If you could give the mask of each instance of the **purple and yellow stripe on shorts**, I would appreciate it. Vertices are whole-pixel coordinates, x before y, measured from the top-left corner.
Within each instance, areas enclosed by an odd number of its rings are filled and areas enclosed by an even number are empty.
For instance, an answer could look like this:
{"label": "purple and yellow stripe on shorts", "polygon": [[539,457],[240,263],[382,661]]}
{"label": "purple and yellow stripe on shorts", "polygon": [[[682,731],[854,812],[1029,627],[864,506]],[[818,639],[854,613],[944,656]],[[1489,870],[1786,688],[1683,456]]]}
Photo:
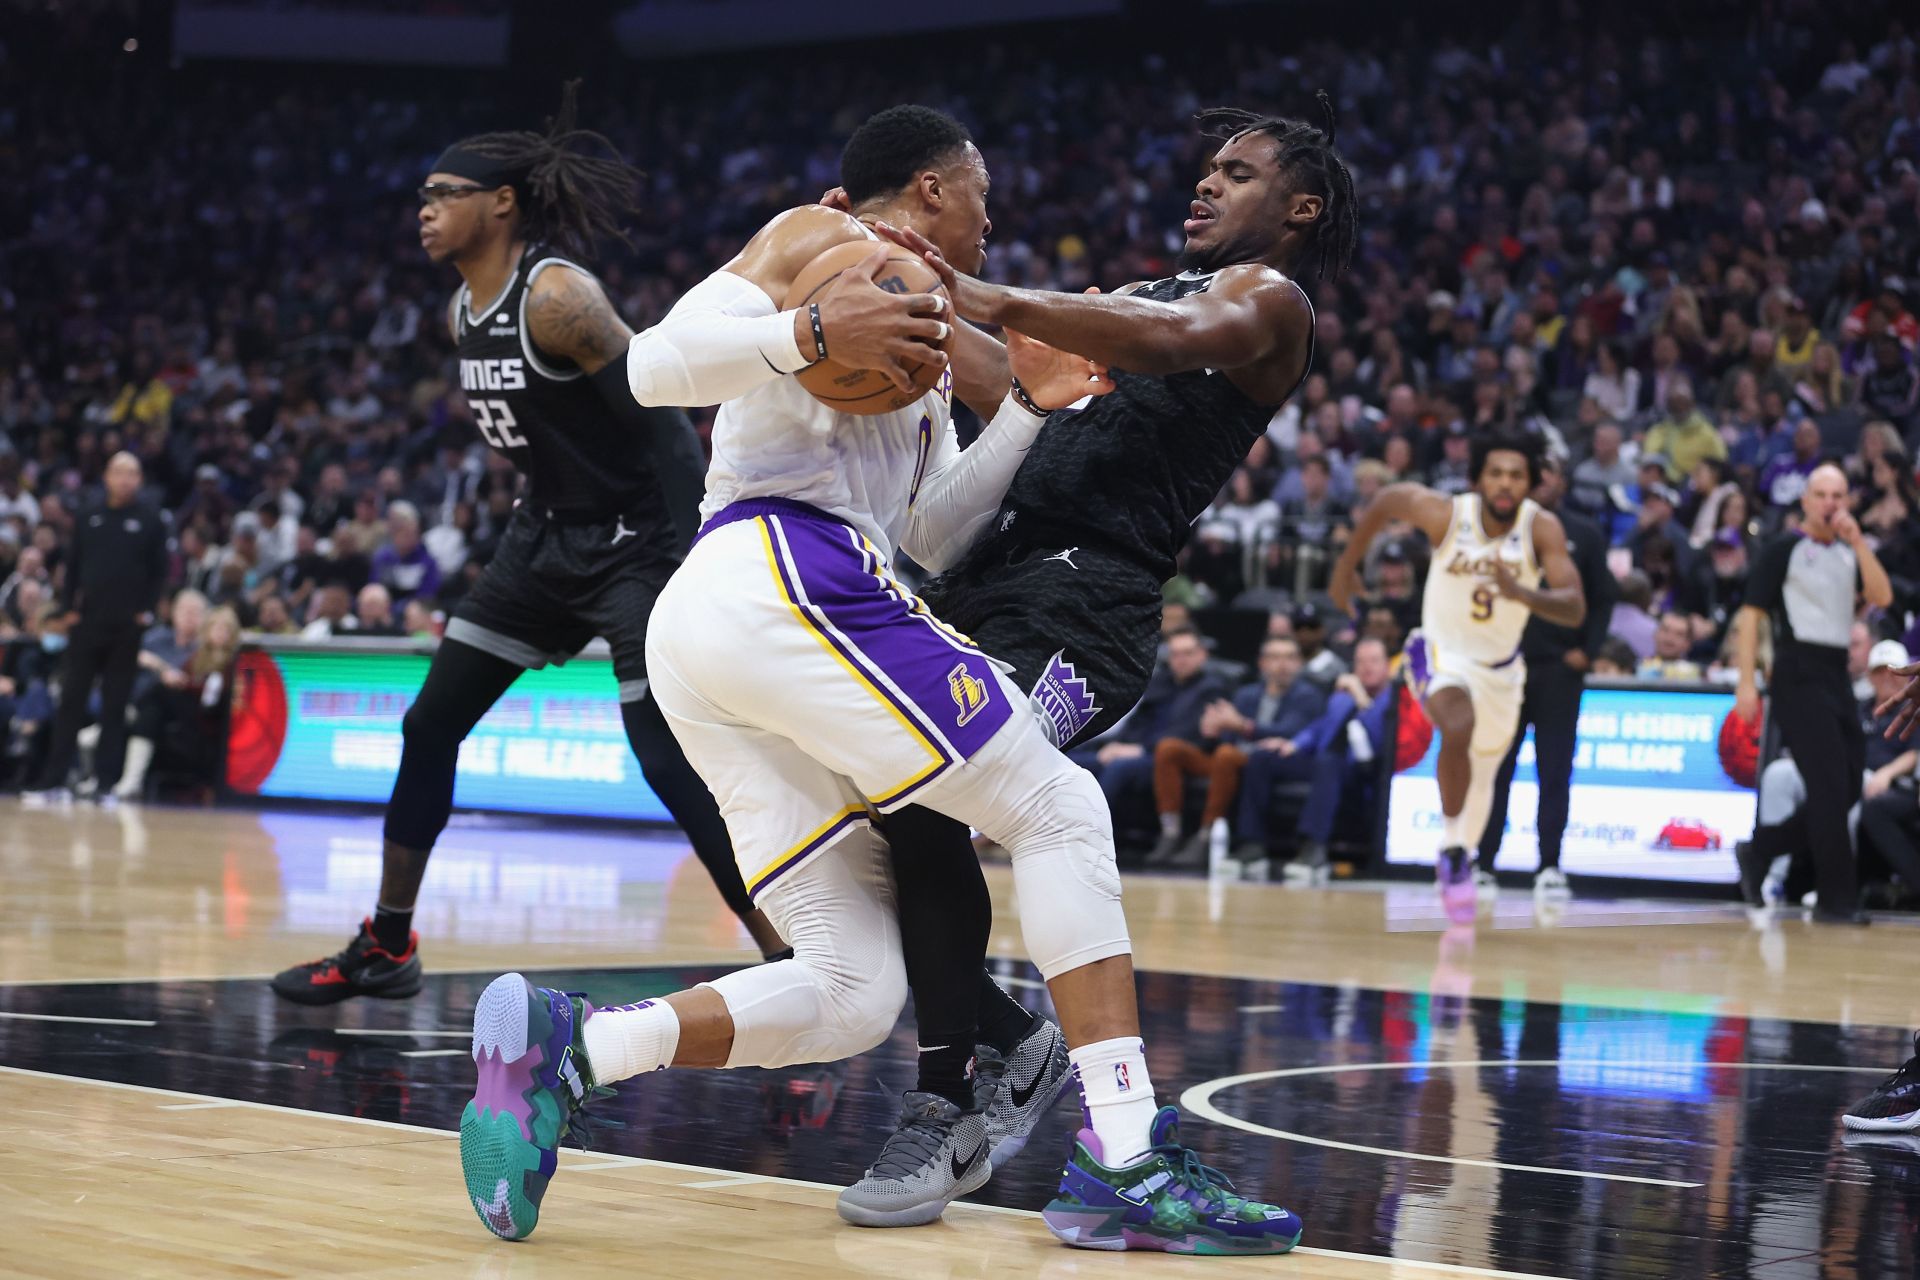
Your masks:
{"label": "purple and yellow stripe on shorts", "polygon": [[815,852],[829,844],[842,832],[857,824],[869,821],[870,815],[865,805],[853,805],[842,809],[783,853],[745,884],[750,900],[756,900],[760,892],[786,872],[799,865]]}
{"label": "purple and yellow stripe on shorts", "polygon": [[[990,659],[966,638],[937,619],[918,598],[890,576],[876,548],[846,523],[797,502],[763,500],[737,503],[715,516],[709,525],[751,518],[759,526],[770,570],[791,612],[847,674],[886,710],[924,754],[905,775],[866,797],[871,808],[883,811],[898,808],[952,766],[982,748],[1015,711],[1003,694]],[[780,861],[791,864],[805,856],[798,849]]]}

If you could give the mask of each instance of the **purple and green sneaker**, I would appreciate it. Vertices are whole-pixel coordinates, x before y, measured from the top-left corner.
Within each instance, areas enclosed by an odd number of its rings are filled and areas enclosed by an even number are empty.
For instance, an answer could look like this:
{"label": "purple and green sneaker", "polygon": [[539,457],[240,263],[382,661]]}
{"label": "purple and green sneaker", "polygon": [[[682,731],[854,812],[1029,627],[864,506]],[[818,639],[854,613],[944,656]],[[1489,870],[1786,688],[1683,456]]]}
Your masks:
{"label": "purple and green sneaker", "polygon": [[574,1127],[586,1100],[612,1091],[595,1088],[579,1032],[594,1010],[584,999],[531,984],[517,972],[494,979],[475,1006],[472,1052],[479,1072],[475,1096],[463,1111],[460,1128],[461,1158],[469,1199],[487,1229],[506,1240],[523,1240],[536,1228],[542,1197],[556,1169],[558,1145]]}
{"label": "purple and green sneaker", "polygon": [[1110,1250],[1149,1250],[1192,1255],[1259,1255],[1285,1253],[1298,1245],[1304,1227],[1293,1212],[1233,1195],[1230,1182],[1178,1142],[1178,1112],[1171,1106],[1160,1109],[1151,1128],[1152,1145],[1144,1158],[1117,1170],[1103,1165],[1101,1143],[1090,1127],[1081,1130],[1055,1199],[1044,1210],[1043,1219],[1054,1236],[1074,1247]]}

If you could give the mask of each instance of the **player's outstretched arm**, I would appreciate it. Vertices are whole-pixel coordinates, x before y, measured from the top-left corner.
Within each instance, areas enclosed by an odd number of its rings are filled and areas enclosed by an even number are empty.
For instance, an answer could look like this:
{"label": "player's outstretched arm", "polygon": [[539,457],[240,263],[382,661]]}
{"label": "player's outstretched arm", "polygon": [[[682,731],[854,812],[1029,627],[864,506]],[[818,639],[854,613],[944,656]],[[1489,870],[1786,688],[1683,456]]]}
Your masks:
{"label": "player's outstretched arm", "polygon": [[1504,563],[1496,559],[1492,563],[1492,575],[1488,582],[1498,594],[1518,601],[1545,620],[1569,628],[1577,628],[1585,619],[1586,605],[1583,587],[1567,546],[1564,528],[1556,515],[1542,511],[1533,521],[1534,554],[1542,569],[1545,587],[1529,588],[1521,584]]}
{"label": "player's outstretched arm", "polygon": [[1160,375],[1199,369],[1242,370],[1285,350],[1305,352],[1313,318],[1300,290],[1273,268],[1247,263],[1218,271],[1210,288],[1169,303],[1120,295],[1082,295],[995,285],[956,273],[918,233],[880,224],[881,233],[922,254],[942,276],[961,318],[1016,329],[1053,346],[1132,373]]}
{"label": "player's outstretched arm", "polygon": [[1409,523],[1422,530],[1436,547],[1444,539],[1452,511],[1451,501],[1442,494],[1417,484],[1401,483],[1384,487],[1369,506],[1333,569],[1328,592],[1341,612],[1349,615],[1361,586],[1359,566],[1372,542],[1388,524],[1398,522]]}
{"label": "player's outstretched arm", "polygon": [[538,349],[578,364],[615,417],[645,442],[682,547],[689,545],[698,527],[698,511],[704,492],[705,459],[698,435],[685,413],[678,407],[640,405],[633,397],[627,382],[624,358],[633,335],[592,275],[568,266],[555,266],[541,272],[530,287],[527,305],[528,335]]}

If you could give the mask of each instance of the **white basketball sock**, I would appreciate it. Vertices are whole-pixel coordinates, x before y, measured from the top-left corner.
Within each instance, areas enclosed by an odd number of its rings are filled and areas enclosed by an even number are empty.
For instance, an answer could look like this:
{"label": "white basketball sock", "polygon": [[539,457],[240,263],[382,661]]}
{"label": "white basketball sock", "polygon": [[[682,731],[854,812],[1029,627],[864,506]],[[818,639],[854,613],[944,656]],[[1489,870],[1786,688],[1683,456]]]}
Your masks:
{"label": "white basketball sock", "polygon": [[1135,1037],[1121,1037],[1086,1045],[1068,1052],[1080,1083],[1085,1114],[1102,1147],[1102,1163],[1113,1169],[1140,1160],[1151,1144],[1151,1127],[1158,1108],[1144,1058],[1142,1039]]}
{"label": "white basketball sock", "polygon": [[1470,847],[1465,834],[1466,822],[1466,806],[1458,814],[1448,815],[1443,813],[1443,848]]}
{"label": "white basketball sock", "polygon": [[677,1048],[681,1027],[675,1010],[663,1000],[652,1000],[629,1006],[596,1010],[582,1028],[582,1037],[594,1083],[603,1085],[670,1066]]}

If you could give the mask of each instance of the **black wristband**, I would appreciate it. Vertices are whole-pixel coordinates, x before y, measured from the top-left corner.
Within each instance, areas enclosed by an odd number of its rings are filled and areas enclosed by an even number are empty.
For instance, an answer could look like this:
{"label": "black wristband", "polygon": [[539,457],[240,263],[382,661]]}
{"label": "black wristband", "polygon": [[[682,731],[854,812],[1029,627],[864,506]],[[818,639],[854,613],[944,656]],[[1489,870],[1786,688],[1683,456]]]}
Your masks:
{"label": "black wristband", "polygon": [[1031,414],[1044,418],[1048,416],[1049,411],[1042,408],[1035,403],[1016,377],[1010,380],[1010,393],[1017,403]]}
{"label": "black wristband", "polygon": [[815,362],[827,359],[827,350],[819,302],[808,304],[808,313],[816,348],[815,355]]}

